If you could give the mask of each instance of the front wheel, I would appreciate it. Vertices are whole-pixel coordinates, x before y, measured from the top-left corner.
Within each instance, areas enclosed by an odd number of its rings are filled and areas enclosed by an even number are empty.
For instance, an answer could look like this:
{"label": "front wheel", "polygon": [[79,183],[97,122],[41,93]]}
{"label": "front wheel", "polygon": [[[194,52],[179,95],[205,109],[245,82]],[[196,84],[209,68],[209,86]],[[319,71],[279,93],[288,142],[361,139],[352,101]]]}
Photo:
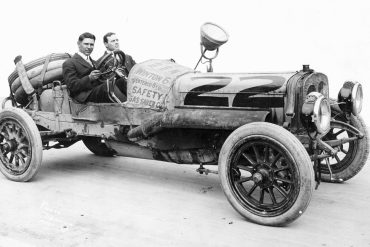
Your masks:
{"label": "front wheel", "polygon": [[1,162],[0,167],[1,172],[10,180],[24,182],[29,180],[35,176],[41,165],[43,151],[41,137],[36,125],[31,117],[23,110],[16,108],[6,108],[0,112],[0,158]]}
{"label": "front wheel", "polygon": [[263,123],[253,123],[242,126],[233,132],[227,139],[222,147],[219,158],[219,174],[223,190],[228,200],[237,212],[238,212],[247,219],[258,224],[275,226],[284,225],[290,223],[300,216],[306,209],[310,201],[314,184],[314,176],[312,163],[304,147],[295,136],[283,128],[274,124],[261,122]]}
{"label": "front wheel", "polygon": [[[361,116],[350,115],[350,124],[364,134],[363,138],[348,142],[337,147],[338,152],[333,158],[329,158],[321,161],[322,180],[326,182],[342,182],[350,179],[360,172],[366,163],[369,153],[369,140],[367,128]],[[355,134],[347,130],[339,124],[332,122],[330,130],[323,139],[325,141],[330,141],[353,137]],[[333,118],[338,121],[346,122],[346,118],[342,113],[332,109]],[[333,175],[331,180],[330,171]],[[329,171],[328,165],[331,167]]]}

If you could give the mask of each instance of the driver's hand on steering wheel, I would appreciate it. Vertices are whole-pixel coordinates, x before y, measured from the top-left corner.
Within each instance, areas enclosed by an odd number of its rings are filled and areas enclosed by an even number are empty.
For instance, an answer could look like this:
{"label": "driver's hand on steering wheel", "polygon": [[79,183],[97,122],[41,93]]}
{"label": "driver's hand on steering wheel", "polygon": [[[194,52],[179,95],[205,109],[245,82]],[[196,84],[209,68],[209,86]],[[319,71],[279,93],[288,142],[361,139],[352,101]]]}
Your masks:
{"label": "driver's hand on steering wheel", "polygon": [[97,80],[101,74],[102,73],[98,70],[93,70],[89,75],[90,80]]}
{"label": "driver's hand on steering wheel", "polygon": [[122,78],[122,77],[126,77],[125,72],[123,68],[117,68],[115,71],[118,76]]}

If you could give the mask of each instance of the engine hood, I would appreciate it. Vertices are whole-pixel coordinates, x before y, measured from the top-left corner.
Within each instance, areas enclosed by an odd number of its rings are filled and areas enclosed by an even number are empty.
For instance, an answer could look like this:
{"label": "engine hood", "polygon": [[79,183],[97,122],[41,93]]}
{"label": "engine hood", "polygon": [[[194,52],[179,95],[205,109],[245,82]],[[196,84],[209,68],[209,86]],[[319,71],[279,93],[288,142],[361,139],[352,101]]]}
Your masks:
{"label": "engine hood", "polygon": [[172,109],[176,107],[256,107],[260,108],[283,107],[287,81],[297,72],[271,73],[205,73],[197,72],[189,68],[177,64],[170,60],[149,60],[142,63],[135,65],[130,72],[128,79],[128,89],[127,106],[150,108],[159,110],[166,109]]}
{"label": "engine hood", "polygon": [[283,97],[286,91],[286,82],[297,72],[285,72],[283,73],[190,73],[182,76],[176,80],[173,92],[176,106],[194,106],[249,107],[283,107]]}

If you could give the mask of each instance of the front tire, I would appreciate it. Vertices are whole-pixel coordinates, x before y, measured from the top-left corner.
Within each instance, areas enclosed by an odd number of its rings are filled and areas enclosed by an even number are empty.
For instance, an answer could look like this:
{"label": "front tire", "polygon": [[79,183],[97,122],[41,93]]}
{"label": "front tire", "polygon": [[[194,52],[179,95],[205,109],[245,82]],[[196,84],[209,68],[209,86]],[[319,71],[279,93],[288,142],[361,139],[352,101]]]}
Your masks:
{"label": "front tire", "polygon": [[223,190],[228,200],[237,212],[250,221],[263,225],[278,226],[290,223],[303,214],[311,199],[314,183],[314,176],[312,163],[304,147],[295,136],[283,128],[270,123],[261,122],[248,124],[241,127],[234,131],[227,139],[222,147],[219,158],[219,174]]}
{"label": "front tire", "polygon": [[16,108],[6,108],[0,112],[0,161],[1,159],[0,169],[4,176],[10,180],[20,182],[24,182],[28,181],[34,177],[40,168],[42,160],[43,148],[40,134],[32,118],[23,110]]}
{"label": "front tire", "polygon": [[[350,179],[360,172],[366,163],[369,153],[369,140],[367,128],[361,116],[355,116],[351,114],[350,120],[350,124],[364,134],[364,138],[359,139],[343,144],[339,147],[339,151],[334,158],[327,158],[333,175],[333,180],[330,179],[330,173],[325,160],[321,161],[322,172],[321,179],[326,182],[332,182],[339,183]],[[352,133],[332,124],[331,128],[327,135],[323,139],[324,141],[329,140],[335,140],[343,138],[353,137],[353,133]],[[346,118],[342,113],[332,109],[332,117],[336,120],[346,122]]]}

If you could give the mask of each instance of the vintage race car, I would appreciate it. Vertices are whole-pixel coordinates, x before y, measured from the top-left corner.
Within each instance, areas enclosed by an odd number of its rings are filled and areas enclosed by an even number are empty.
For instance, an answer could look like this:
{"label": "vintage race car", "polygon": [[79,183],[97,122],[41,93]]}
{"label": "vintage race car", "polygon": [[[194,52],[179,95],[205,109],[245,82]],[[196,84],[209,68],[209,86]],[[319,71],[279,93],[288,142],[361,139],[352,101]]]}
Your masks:
{"label": "vintage race car", "polygon": [[[222,28],[212,23],[205,23],[201,28],[202,59],[209,63],[208,72],[203,73],[178,64],[172,60],[149,60],[135,65],[128,75],[127,101],[122,102],[122,95],[116,89],[112,77],[121,65],[118,50],[112,58],[114,63],[101,63],[107,80],[101,83],[108,83],[110,97],[115,103],[98,104],[94,103],[81,104],[70,98],[62,79],[39,85],[32,80],[18,57],[16,74],[18,86],[11,85],[10,95],[3,103],[3,108],[0,114],[0,170],[9,179],[15,181],[27,181],[34,177],[41,166],[43,150],[68,147],[80,140],[96,155],[107,156],[122,155],[185,164],[197,164],[199,173],[218,173],[224,193],[235,210],[250,221],[265,225],[284,225],[293,221],[303,214],[309,203],[315,186],[321,181],[340,182],[350,179],[362,169],[368,157],[368,132],[360,114],[362,106],[362,85],[357,82],[345,82],[336,99],[330,99],[327,75],[315,71],[304,65],[302,70],[282,73],[212,73],[212,61],[217,55],[220,46],[228,40],[228,35]],[[217,170],[207,169],[204,165],[219,165]],[[6,107],[6,101],[11,101],[13,107]]]}

